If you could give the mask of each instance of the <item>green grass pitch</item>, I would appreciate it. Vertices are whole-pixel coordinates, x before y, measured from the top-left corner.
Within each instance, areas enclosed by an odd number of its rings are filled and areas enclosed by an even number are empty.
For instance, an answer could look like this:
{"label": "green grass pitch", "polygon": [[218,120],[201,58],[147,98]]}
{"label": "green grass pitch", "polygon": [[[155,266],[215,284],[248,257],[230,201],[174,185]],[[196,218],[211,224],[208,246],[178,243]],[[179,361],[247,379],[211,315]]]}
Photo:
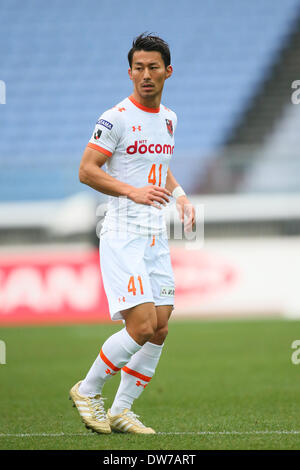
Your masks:
{"label": "green grass pitch", "polygon": [[[294,365],[291,360],[293,340],[300,339],[299,322],[279,320],[199,321],[170,321],[170,330],[159,366],[151,383],[135,403],[133,409],[147,425],[152,426],[159,434],[151,436],[137,436],[120,434],[100,435],[87,430],[82,423],[76,409],[72,407],[68,397],[69,388],[84,376],[106,338],[121,328],[120,324],[1,328],[0,337],[6,344],[6,365],[0,365],[0,449],[54,449],[139,450],[260,449],[300,449],[300,365]],[[107,407],[111,405],[120,378],[116,375],[104,387]]]}

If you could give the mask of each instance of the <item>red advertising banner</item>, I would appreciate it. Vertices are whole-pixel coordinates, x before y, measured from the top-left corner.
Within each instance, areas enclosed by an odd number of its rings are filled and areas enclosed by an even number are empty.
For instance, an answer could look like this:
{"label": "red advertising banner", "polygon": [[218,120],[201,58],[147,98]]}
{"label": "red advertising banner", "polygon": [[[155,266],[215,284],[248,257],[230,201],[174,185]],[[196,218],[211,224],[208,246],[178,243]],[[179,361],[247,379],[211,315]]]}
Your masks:
{"label": "red advertising banner", "polygon": [[[299,318],[300,306],[299,288],[300,268],[299,258],[300,246],[299,239],[272,239],[212,240],[205,242],[205,246],[182,243],[170,243],[171,258],[175,279],[175,308],[171,318],[188,317],[200,318],[285,315],[291,318]],[[93,323],[110,321],[107,298],[102,284],[98,250],[94,248],[86,249],[77,249],[65,247],[58,251],[47,250],[16,254],[0,252],[0,325],[78,323]]]}
{"label": "red advertising banner", "polygon": [[[43,252],[35,252],[19,254],[0,254],[0,325],[32,324],[85,323],[110,321],[107,298],[104,289],[101,275],[98,249],[93,249],[78,251],[66,249],[62,252],[47,250]],[[187,250],[183,247],[177,246],[171,246],[171,258],[174,271],[176,288],[175,293],[175,305],[174,316],[187,315],[193,312],[201,314],[201,310],[209,308],[210,302],[232,290],[232,286],[236,284],[236,273],[232,266],[221,260],[221,256],[216,256],[203,250]]]}
{"label": "red advertising banner", "polygon": [[93,322],[110,320],[107,301],[102,282],[99,266],[99,255],[97,250],[77,252],[66,252],[56,252],[34,253],[18,255],[1,255],[0,260],[0,324],[21,324]]}

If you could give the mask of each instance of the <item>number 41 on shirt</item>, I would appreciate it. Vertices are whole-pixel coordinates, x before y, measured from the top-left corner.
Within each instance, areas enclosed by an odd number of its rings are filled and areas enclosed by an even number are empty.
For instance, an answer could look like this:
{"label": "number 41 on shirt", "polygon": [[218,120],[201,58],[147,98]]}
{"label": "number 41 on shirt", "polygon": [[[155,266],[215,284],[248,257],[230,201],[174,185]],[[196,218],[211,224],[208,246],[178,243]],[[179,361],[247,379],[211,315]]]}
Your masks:
{"label": "number 41 on shirt", "polygon": [[[156,185],[157,178],[156,177],[156,164],[154,163],[151,168],[148,177],[148,183],[153,184],[151,185]],[[161,171],[162,173],[162,164],[160,164],[158,170],[158,186],[161,186],[161,182],[162,176]]]}

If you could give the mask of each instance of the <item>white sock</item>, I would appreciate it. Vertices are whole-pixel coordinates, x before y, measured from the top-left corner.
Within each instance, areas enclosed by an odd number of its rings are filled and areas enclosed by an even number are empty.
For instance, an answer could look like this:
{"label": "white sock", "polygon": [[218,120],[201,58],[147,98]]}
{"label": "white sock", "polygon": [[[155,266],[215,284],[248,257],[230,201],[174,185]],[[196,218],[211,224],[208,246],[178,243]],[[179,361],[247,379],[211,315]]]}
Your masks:
{"label": "white sock", "polygon": [[104,383],[112,376],[116,374],[130,359],[132,355],[136,353],[142,347],[134,341],[125,328],[124,328],[110,337],[104,343],[100,352],[89,371],[87,375],[80,385],[79,389],[79,393],[85,396],[94,396],[98,394],[101,394]]}
{"label": "white sock", "polygon": [[153,376],[162,351],[163,345],[158,345],[148,342],[143,345],[141,349],[134,354],[127,365],[122,368],[121,375],[121,381],[113,403],[111,409],[111,414],[114,415],[120,414],[126,408],[131,409],[133,401],[139,397],[150,381]]}

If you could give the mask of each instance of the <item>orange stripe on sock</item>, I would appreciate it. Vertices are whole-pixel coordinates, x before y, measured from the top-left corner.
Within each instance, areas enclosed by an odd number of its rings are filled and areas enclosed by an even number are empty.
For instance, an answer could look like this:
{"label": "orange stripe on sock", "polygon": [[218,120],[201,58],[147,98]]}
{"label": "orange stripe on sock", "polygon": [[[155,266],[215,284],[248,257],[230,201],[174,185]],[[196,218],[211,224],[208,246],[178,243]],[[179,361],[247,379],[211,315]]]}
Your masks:
{"label": "orange stripe on sock", "polygon": [[125,372],[142,380],[150,383],[151,377],[146,376],[136,371],[131,369],[126,366],[125,366],[121,369]]}
{"label": "orange stripe on sock", "polygon": [[100,352],[100,356],[101,358],[106,364],[107,365],[113,370],[116,372],[120,370],[120,368],[118,368],[112,364],[109,360],[105,355],[102,350],[101,348]]}

